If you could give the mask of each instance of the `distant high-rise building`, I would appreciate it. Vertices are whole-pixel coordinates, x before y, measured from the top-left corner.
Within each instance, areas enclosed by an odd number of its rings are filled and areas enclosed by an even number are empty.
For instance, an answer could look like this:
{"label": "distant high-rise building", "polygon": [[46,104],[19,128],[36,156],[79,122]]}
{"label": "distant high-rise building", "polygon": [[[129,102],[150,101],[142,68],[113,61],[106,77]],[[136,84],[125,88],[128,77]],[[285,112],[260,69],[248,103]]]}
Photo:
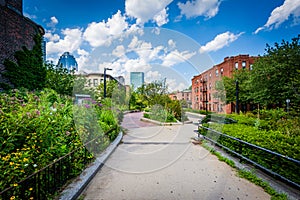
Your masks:
{"label": "distant high-rise building", "polygon": [[130,72],[130,83],[134,90],[136,89],[144,84],[144,73],[142,72]]}
{"label": "distant high-rise building", "polygon": [[73,55],[72,55],[68,52],[66,52],[61,55],[63,56],[60,56],[58,63],[58,65],[61,65],[69,71],[73,70],[78,71],[78,65],[76,61],[76,60]]}

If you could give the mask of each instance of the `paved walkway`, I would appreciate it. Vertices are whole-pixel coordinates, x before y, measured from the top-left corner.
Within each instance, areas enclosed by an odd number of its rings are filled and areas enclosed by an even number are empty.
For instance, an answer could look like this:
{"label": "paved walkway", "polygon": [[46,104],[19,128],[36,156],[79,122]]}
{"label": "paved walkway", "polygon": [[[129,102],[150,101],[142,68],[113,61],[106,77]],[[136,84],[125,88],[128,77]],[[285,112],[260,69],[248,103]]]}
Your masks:
{"label": "paved walkway", "polygon": [[[190,124],[171,126],[157,126],[139,121],[140,113],[129,113],[125,117],[123,126],[129,129],[123,138],[123,142],[118,147],[95,177],[90,183],[83,194],[87,200],[92,199],[103,199],[114,200],[125,199],[129,200],[154,199],[206,199],[208,200],[221,199],[231,200],[236,199],[257,199],[262,200],[271,198],[261,188],[244,179],[237,177],[235,171],[226,164],[220,161],[199,145],[194,145],[190,142],[190,138],[195,136],[196,124]],[[192,121],[197,122],[195,117]]]}

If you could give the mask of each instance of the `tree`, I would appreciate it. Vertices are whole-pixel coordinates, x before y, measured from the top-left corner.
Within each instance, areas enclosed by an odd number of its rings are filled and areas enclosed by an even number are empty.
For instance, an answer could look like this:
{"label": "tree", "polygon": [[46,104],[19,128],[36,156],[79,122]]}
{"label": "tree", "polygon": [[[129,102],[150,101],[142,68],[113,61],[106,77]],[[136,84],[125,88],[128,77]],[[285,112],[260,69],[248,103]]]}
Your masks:
{"label": "tree", "polygon": [[54,90],[58,93],[63,95],[67,95],[71,96],[73,91],[74,83],[75,78],[74,71],[69,71],[61,65],[55,66],[53,64],[49,63],[46,64],[47,72],[45,88],[50,88]]}
{"label": "tree", "polygon": [[46,80],[46,68],[43,61],[42,42],[42,38],[40,35],[36,35],[34,38],[35,45],[33,47],[31,51],[25,47],[22,48],[22,50],[15,52],[14,56],[16,60],[16,62],[7,59],[4,61],[5,71],[3,74],[4,77],[8,79],[13,88],[26,88],[30,90],[38,90],[44,88]]}
{"label": "tree", "polygon": [[246,69],[241,69],[243,70],[238,70],[234,72],[233,77],[222,77],[222,81],[216,82],[216,89],[218,93],[218,97],[220,98],[222,102],[226,102],[226,104],[230,103],[234,103],[236,100],[236,81],[238,81],[239,87],[239,100],[241,104],[247,104],[252,102],[252,100],[250,96],[251,91],[249,86],[250,84],[250,71]]}
{"label": "tree", "polygon": [[250,81],[251,97],[255,102],[263,105],[269,107],[276,105],[280,107],[284,107],[286,103],[286,99],[291,99],[291,105],[299,105],[300,101],[299,96],[295,90],[299,85],[300,54],[300,48],[299,43],[300,35],[297,36],[299,37],[293,38],[291,42],[285,41],[283,40],[281,44],[275,43],[274,47],[267,45],[266,50],[266,54],[258,59],[253,66],[253,71],[251,72]]}
{"label": "tree", "polygon": [[160,100],[162,100],[163,95],[166,95],[167,88],[165,86],[163,82],[159,81],[155,81],[148,84],[144,84],[140,87],[137,89],[137,93],[141,95],[143,99],[143,101],[146,101],[149,106],[151,106],[157,104],[164,106],[164,103]]}

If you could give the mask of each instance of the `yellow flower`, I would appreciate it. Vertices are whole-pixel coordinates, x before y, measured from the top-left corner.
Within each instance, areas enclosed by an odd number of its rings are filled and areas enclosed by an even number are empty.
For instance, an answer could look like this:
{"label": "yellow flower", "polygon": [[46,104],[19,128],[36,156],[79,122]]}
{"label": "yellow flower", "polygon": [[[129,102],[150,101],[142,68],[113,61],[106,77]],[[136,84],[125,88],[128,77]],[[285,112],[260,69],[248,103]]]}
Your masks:
{"label": "yellow flower", "polygon": [[9,200],[14,200],[15,198],[15,196],[13,196],[9,198],[11,199]]}
{"label": "yellow flower", "polygon": [[35,198],[31,197],[30,196],[30,200],[33,200]]}
{"label": "yellow flower", "polygon": [[25,158],[24,157],[23,162],[26,162],[30,159],[26,158]]}
{"label": "yellow flower", "polygon": [[11,165],[14,165],[14,163],[12,162],[8,163]]}
{"label": "yellow flower", "polygon": [[15,187],[19,185],[16,183],[13,184],[14,188]]}
{"label": "yellow flower", "polygon": [[34,188],[29,188],[29,191],[32,191],[33,189]]}

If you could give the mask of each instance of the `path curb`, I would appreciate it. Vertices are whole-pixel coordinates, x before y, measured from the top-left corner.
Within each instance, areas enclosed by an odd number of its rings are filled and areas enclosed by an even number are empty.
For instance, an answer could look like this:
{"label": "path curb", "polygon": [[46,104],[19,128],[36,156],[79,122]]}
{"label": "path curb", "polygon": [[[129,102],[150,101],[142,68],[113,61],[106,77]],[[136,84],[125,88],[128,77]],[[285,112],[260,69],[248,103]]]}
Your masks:
{"label": "path curb", "polygon": [[81,173],[79,177],[72,181],[61,194],[59,198],[61,200],[73,200],[77,199],[85,188],[97,173],[102,167],[105,162],[108,158],[113,152],[121,141],[123,136],[123,132],[120,132],[117,137],[106,149],[92,164]]}
{"label": "path curb", "polygon": [[184,124],[180,122],[161,122],[157,121],[142,117],[141,120],[142,121],[150,122],[158,125],[165,126],[180,125]]}

